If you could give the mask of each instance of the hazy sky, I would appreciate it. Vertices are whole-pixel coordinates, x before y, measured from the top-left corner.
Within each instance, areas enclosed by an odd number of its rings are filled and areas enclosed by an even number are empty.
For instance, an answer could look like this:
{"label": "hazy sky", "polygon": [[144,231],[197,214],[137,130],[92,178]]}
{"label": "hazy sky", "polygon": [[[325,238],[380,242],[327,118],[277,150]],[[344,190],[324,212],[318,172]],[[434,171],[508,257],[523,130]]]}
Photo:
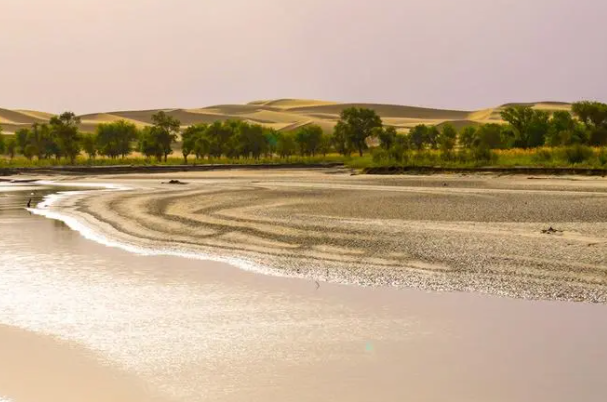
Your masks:
{"label": "hazy sky", "polygon": [[168,107],[197,107],[272,98],[310,98],[341,101],[365,101],[469,109],[493,106],[511,101],[600,99],[607,102],[607,0],[155,0],[0,0],[0,107],[35,109],[56,112],[67,109],[82,112]]}

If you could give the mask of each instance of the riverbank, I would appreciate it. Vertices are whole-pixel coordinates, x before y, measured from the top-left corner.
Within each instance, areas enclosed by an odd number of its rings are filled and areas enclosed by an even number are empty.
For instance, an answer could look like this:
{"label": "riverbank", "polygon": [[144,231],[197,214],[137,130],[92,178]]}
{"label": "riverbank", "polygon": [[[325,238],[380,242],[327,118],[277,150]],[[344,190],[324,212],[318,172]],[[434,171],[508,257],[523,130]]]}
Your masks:
{"label": "riverbank", "polygon": [[[84,195],[54,207],[100,232],[100,237],[118,239],[121,244],[176,253],[183,253],[234,262],[244,268],[273,274],[308,278],[321,281],[377,286],[411,287],[443,291],[470,291],[521,298],[607,302],[607,209],[607,181],[599,177],[538,177],[482,175],[382,176],[351,176],[346,170],[276,170],[269,171],[233,170],[226,171],[107,176],[100,180],[123,184],[137,190],[122,192],[104,192],[91,197]],[[179,180],[186,185],[174,186],[166,184],[171,180]]]}
{"label": "riverbank", "polygon": [[489,174],[512,175],[554,175],[552,176],[565,175],[599,176],[603,177],[607,176],[607,169],[602,169],[578,167],[551,167],[523,166],[503,167],[497,166],[475,167],[452,167],[430,166],[379,166],[375,167],[362,168],[362,173],[374,175],[437,174]]}
{"label": "riverbank", "polygon": [[164,165],[114,165],[84,166],[80,165],[70,166],[16,167],[0,167],[0,176],[29,175],[98,175],[121,174],[144,173],[200,172],[223,170],[234,170],[238,169],[259,170],[288,169],[327,169],[343,167],[344,163],[338,162],[314,163],[286,163],[264,164],[204,164],[198,165],[194,164],[188,165],[172,164]]}
{"label": "riverbank", "polygon": [[[4,177],[20,175],[47,175],[51,176],[70,175],[104,175],[148,173],[209,172],[223,170],[271,170],[302,169],[349,169],[351,173],[358,173],[374,175],[441,174],[489,174],[512,175],[554,175],[607,176],[607,169],[586,167],[553,167],[531,166],[502,166],[452,167],[415,165],[407,166],[386,166],[364,167],[359,169],[351,168],[348,164],[340,162],[328,162],[324,163],[305,163],[245,164],[162,165],[133,165],[67,166],[31,167],[20,167],[0,168],[0,177]],[[0,179],[0,181],[19,180],[17,179]]]}

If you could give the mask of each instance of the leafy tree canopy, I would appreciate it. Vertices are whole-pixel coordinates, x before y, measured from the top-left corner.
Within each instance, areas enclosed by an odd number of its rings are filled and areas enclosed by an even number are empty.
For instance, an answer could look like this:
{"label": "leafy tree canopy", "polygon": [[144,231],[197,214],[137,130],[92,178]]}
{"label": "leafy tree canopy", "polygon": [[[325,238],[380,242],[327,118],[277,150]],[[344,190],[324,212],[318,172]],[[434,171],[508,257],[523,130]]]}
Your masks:
{"label": "leafy tree canopy", "polygon": [[343,110],[340,116],[340,129],[345,136],[348,142],[354,149],[358,150],[360,156],[362,156],[365,149],[367,149],[367,140],[373,133],[374,129],[383,127],[381,118],[377,115],[375,111],[370,109],[353,107]]}

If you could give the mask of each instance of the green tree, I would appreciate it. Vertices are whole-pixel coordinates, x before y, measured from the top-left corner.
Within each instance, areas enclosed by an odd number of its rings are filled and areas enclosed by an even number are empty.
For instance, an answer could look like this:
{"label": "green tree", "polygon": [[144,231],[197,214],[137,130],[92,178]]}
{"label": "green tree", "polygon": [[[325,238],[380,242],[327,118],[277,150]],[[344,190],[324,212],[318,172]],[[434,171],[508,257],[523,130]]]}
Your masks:
{"label": "green tree", "polygon": [[277,147],[280,134],[276,129],[265,127],[267,128],[263,128],[265,140],[266,146],[266,156],[271,156],[277,153]]}
{"label": "green tree", "polygon": [[204,134],[199,136],[196,140],[194,150],[194,155],[195,153],[197,159],[201,159],[210,154],[210,143],[207,137]]}
{"label": "green tree", "polygon": [[42,152],[40,143],[39,139],[40,135],[40,131],[38,128],[38,124],[34,124],[30,129],[25,129],[19,130],[18,136],[21,147],[22,153],[27,159],[31,161],[34,156],[38,156],[40,160],[40,155]]}
{"label": "green tree", "polygon": [[3,130],[1,125],[0,127],[0,154],[3,154],[5,151],[5,138],[3,134]]}
{"label": "green tree", "polygon": [[319,153],[322,153],[323,156],[326,156],[331,150],[332,145],[333,141],[333,136],[325,133],[323,133],[320,144],[318,150]]}
{"label": "green tree", "polygon": [[347,132],[348,128],[345,122],[339,121],[334,128],[332,139],[332,145],[338,153],[344,156],[350,156],[352,150],[350,142],[349,144],[348,136]]}
{"label": "green tree", "polygon": [[295,134],[295,140],[299,147],[300,154],[303,156],[308,155],[314,156],[318,151],[322,143],[323,131],[321,127],[314,124],[310,124],[299,129]]}
{"label": "green tree", "polygon": [[120,156],[124,158],[132,152],[132,143],[138,139],[139,135],[136,125],[123,120],[113,122],[99,124],[96,129],[96,146],[100,155],[106,156],[115,159]]}
{"label": "green tree", "polygon": [[244,122],[240,122],[236,127],[236,134],[238,141],[238,154],[245,157],[253,157],[254,159],[258,159],[265,152],[267,148],[266,138],[264,134],[264,130],[262,126],[258,124],[251,124]]}
{"label": "green tree", "polygon": [[581,122],[589,126],[597,127],[602,126],[607,124],[607,104],[591,101],[580,101],[582,102],[577,102],[572,105],[572,112]]}
{"label": "green tree", "polygon": [[182,134],[182,152],[184,159],[184,163],[187,164],[188,163],[187,159],[190,154],[194,153],[198,157],[199,155],[196,151],[198,141],[203,137],[208,127],[206,124],[196,124],[188,127]]}
{"label": "green tree", "polygon": [[55,143],[51,129],[47,124],[42,124],[34,123],[31,128],[28,134],[27,141],[28,143],[33,145],[38,159],[47,159],[56,153],[57,146]]}
{"label": "green tree", "polygon": [[438,140],[439,149],[444,153],[450,153],[454,148],[456,144],[457,138],[457,131],[453,125],[449,123],[445,123],[442,128],[439,135]]}
{"label": "green tree", "polygon": [[426,142],[430,147],[430,148],[435,150],[438,149],[440,133],[439,129],[435,126],[431,126],[427,128],[426,137]]}
{"label": "green tree", "polygon": [[205,135],[209,142],[209,156],[219,158],[223,155],[228,155],[228,149],[231,145],[233,143],[234,131],[231,125],[227,122],[221,123],[223,122],[216,121],[207,128]]}
{"label": "green tree", "polygon": [[165,162],[168,160],[168,155],[173,152],[172,145],[177,139],[181,124],[179,120],[169,115],[163,111],[160,111],[152,116],[152,120],[153,124],[152,129],[150,132],[154,140],[161,151]]}
{"label": "green tree", "polygon": [[587,128],[589,133],[589,137],[588,141],[590,145],[597,146],[607,145],[607,104],[596,102],[585,101],[572,104],[572,112]]}
{"label": "green tree", "polygon": [[33,144],[29,143],[28,142],[22,152],[25,157],[29,160],[31,161],[33,158],[37,153],[37,149]]}
{"label": "green tree", "polygon": [[395,127],[389,126],[391,127],[379,127],[374,130],[374,136],[378,137],[380,143],[380,147],[385,150],[389,151],[395,144],[397,136],[397,131]]}
{"label": "green tree", "polygon": [[527,147],[532,148],[539,147],[544,145],[546,141],[546,137],[550,129],[550,114],[548,111],[538,110],[534,110],[533,117],[529,125],[527,132]]}
{"label": "green tree", "polygon": [[515,136],[514,146],[524,148],[530,148],[544,145],[549,128],[550,113],[542,110],[536,110],[527,106],[515,106],[506,108],[501,114],[502,119],[507,122],[513,127]]}
{"label": "green tree", "polygon": [[579,122],[570,130],[568,130],[561,133],[561,137],[562,145],[568,146],[575,145],[582,145],[591,143],[588,130],[584,124]]}
{"label": "green tree", "polygon": [[423,123],[412,128],[409,133],[409,139],[412,147],[417,150],[422,150],[427,143],[428,133],[428,126],[424,125]]}
{"label": "green tree", "polygon": [[550,126],[546,138],[545,144],[552,147],[564,145],[572,138],[572,134],[575,130],[578,123],[568,111],[558,111],[554,112],[550,121]]}
{"label": "green tree", "polygon": [[160,144],[158,140],[157,132],[154,127],[146,127],[139,133],[139,148],[140,152],[148,158],[155,157],[157,161],[161,162],[163,155],[164,151]]}
{"label": "green tree", "polygon": [[13,159],[16,153],[17,147],[17,142],[14,136],[11,136],[6,140],[5,145],[5,150],[6,154],[10,157],[11,161]]}
{"label": "green tree", "polygon": [[280,133],[277,144],[277,153],[283,158],[287,158],[287,159],[296,153],[298,147],[293,134],[291,133]]}
{"label": "green tree", "polygon": [[361,157],[367,148],[367,140],[373,133],[374,129],[382,127],[383,125],[381,118],[377,115],[375,111],[370,109],[353,107],[343,110],[340,116],[340,120],[341,124],[340,129],[344,132],[349,144],[358,151]]}
{"label": "green tree", "polygon": [[51,131],[52,132],[61,154],[69,159],[70,164],[74,164],[76,158],[80,151],[80,134],[78,130],[78,124],[80,123],[80,119],[72,112],[66,112],[58,116],[52,117],[50,121]]}
{"label": "green tree", "polygon": [[501,114],[502,119],[510,124],[514,129],[516,138],[514,146],[526,148],[528,142],[527,133],[527,129],[533,117],[534,111],[531,107],[525,106],[516,106],[512,107],[509,107],[502,111]]}
{"label": "green tree", "polygon": [[466,126],[468,127],[464,127],[460,133],[459,138],[460,145],[464,148],[469,149],[473,147],[474,141],[476,137],[476,131],[477,131],[476,127],[472,126]]}
{"label": "green tree", "polygon": [[23,153],[28,143],[28,139],[30,136],[30,129],[28,128],[24,128],[17,130],[15,133],[15,138],[18,150],[17,152],[22,153]]}
{"label": "green tree", "polygon": [[404,135],[397,135],[394,140],[394,144],[390,150],[390,157],[399,163],[403,161],[409,148],[409,144],[408,137]]}
{"label": "green tree", "polygon": [[502,127],[500,124],[492,123],[482,125],[476,130],[475,137],[473,143],[473,147],[477,148],[498,149],[503,147],[502,138]]}
{"label": "green tree", "polygon": [[517,141],[517,135],[513,127],[509,124],[505,124],[501,126],[501,139],[502,147],[506,149],[514,148]]}
{"label": "green tree", "polygon": [[81,145],[84,152],[88,155],[89,159],[94,159],[97,155],[98,150],[97,149],[97,139],[95,134],[88,134],[82,136],[81,141]]}

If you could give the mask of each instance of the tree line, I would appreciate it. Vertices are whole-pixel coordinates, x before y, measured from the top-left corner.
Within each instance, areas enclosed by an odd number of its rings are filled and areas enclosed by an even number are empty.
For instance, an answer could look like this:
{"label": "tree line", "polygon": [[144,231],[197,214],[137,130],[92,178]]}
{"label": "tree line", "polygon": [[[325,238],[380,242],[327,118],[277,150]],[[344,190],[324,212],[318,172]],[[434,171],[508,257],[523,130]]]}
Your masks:
{"label": "tree line", "polygon": [[182,130],[179,120],[162,111],[152,115],[152,124],[141,129],[129,122],[121,121],[99,124],[93,134],[85,134],[78,131],[79,118],[70,111],[54,117],[46,124],[35,124],[17,131],[14,136],[0,136],[0,151],[12,158],[19,153],[30,159],[65,159],[72,164],[83,151],[91,160],[99,155],[113,159],[124,158],[136,150],[148,158],[166,161],[181,135],[181,151],[185,164],[190,157],[200,159],[281,157],[287,159],[294,155],[313,156],[334,153],[349,156],[354,153],[362,156],[369,146],[370,139],[376,139],[382,152],[397,160],[408,151],[438,150],[447,157],[460,150],[472,151],[481,157],[496,149],[554,147],[578,145],[587,146],[607,146],[607,104],[585,101],[573,104],[571,111],[561,110],[551,112],[526,106],[513,106],[504,109],[500,114],[505,124],[491,123],[465,127],[459,131],[449,123],[437,126],[419,125],[402,134],[394,127],[384,125],[377,113],[370,109],[353,107],[342,111],[332,133],[326,133],[319,125],[309,124],[291,132],[283,132],[257,124],[233,120],[208,124],[195,124]]}
{"label": "tree line", "polygon": [[394,129],[386,128],[378,133],[382,148],[390,149],[397,144],[414,150],[433,149],[447,152],[453,150],[458,142],[463,149],[485,148],[489,149],[534,148],[545,146],[553,147],[574,145],[603,146],[607,145],[607,104],[586,101],[573,104],[571,112],[564,110],[551,112],[526,106],[516,106],[505,108],[500,114],[506,124],[491,123],[465,127],[459,132],[450,124],[445,124],[441,127],[422,125],[415,126],[407,135],[398,135]]}

